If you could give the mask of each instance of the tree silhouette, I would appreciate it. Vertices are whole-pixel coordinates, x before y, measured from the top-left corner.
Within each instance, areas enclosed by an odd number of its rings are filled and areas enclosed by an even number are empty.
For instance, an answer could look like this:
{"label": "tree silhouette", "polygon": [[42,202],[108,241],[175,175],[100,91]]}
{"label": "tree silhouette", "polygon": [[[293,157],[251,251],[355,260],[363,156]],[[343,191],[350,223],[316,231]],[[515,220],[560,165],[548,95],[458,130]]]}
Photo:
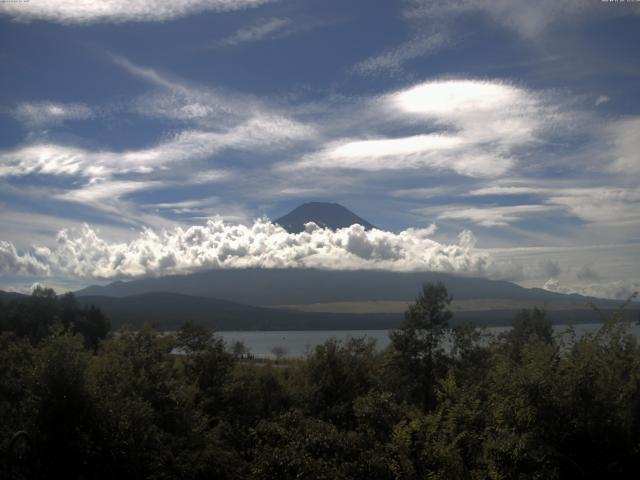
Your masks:
{"label": "tree silhouette", "polygon": [[390,335],[393,348],[392,367],[399,375],[398,379],[409,389],[408,395],[415,400],[421,400],[425,409],[431,408],[434,399],[435,365],[437,358],[442,352],[442,340],[448,326],[448,322],[452,316],[449,307],[451,300],[446,288],[442,283],[425,283],[420,294],[405,313],[405,318],[400,328],[394,331]]}

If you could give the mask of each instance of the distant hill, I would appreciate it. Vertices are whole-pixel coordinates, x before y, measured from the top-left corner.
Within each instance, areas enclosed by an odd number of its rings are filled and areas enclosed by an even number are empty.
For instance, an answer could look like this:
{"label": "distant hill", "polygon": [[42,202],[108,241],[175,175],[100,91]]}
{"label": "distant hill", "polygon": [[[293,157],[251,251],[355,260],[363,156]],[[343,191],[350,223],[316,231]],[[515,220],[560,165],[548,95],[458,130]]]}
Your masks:
{"label": "distant hill", "polygon": [[[79,303],[84,306],[95,305],[109,318],[114,329],[126,324],[138,327],[145,323],[151,323],[164,330],[175,330],[186,321],[207,325],[219,331],[250,330],[362,330],[398,328],[403,318],[403,313],[340,313],[314,312],[276,308],[263,308],[219,299],[164,292],[151,292],[145,294],[117,297],[87,295],[78,297]],[[455,311],[450,325],[471,322],[478,326],[508,326],[519,309],[502,306],[494,310],[475,310]],[[600,314],[586,307],[569,306],[565,308],[549,308],[548,315],[553,323],[589,323],[602,321]],[[6,303],[10,301],[25,301],[29,299],[28,295],[0,292],[0,299]],[[632,322],[638,315],[637,309],[630,308],[624,314]]]}
{"label": "distant hill", "polygon": [[125,324],[138,326],[146,322],[155,323],[165,329],[176,329],[185,321],[212,326],[216,330],[333,330],[356,329],[377,329],[394,328],[398,326],[402,318],[401,314],[371,314],[313,313],[257,307],[216,299],[161,292],[124,297],[85,296],[77,298],[80,303],[86,305],[95,305],[107,315],[115,328]]}
{"label": "distant hill", "polygon": [[27,295],[21,293],[13,292],[0,291],[0,301],[4,302],[8,302],[14,300],[20,300],[27,297]]}
{"label": "distant hill", "polygon": [[[415,298],[424,282],[443,282],[454,299],[500,299],[536,301],[540,304],[556,302],[586,305],[592,299],[578,295],[567,295],[534,288],[524,288],[511,282],[467,277],[445,273],[429,272],[396,272],[377,270],[360,270],[348,271],[305,269],[221,269],[189,274],[135,280],[127,282],[115,282],[105,286],[91,286],[75,293],[79,296],[93,295],[119,297],[155,292],[167,292],[219,299],[257,306],[265,306],[338,302],[371,301],[408,301]],[[598,300],[599,305],[619,305],[616,301]]]}
{"label": "distant hill", "polygon": [[328,228],[334,230],[357,224],[362,225],[367,231],[376,227],[371,224],[343,206],[336,203],[314,202],[308,202],[296,208],[287,214],[275,220],[274,223],[281,225],[288,233],[299,233],[303,231],[305,223],[312,222],[316,223],[319,227]]}
{"label": "distant hill", "polygon": [[[176,294],[158,292],[121,298],[92,296],[78,298],[82,305],[95,305],[107,315],[116,329],[125,324],[139,326],[146,322],[151,322],[163,329],[175,330],[185,321],[208,325],[219,331],[262,330],[354,330],[389,329],[398,328],[404,316],[398,313],[353,314],[345,313],[315,313],[290,310],[255,307],[222,300]],[[510,309],[503,309],[494,311],[471,311],[455,312],[450,325],[454,325],[469,321],[479,326],[509,326],[518,310]],[[550,320],[555,323],[586,323],[597,322],[601,320],[597,312],[586,308],[568,310],[553,310],[548,313]],[[629,311],[627,316],[631,321],[637,313]]]}

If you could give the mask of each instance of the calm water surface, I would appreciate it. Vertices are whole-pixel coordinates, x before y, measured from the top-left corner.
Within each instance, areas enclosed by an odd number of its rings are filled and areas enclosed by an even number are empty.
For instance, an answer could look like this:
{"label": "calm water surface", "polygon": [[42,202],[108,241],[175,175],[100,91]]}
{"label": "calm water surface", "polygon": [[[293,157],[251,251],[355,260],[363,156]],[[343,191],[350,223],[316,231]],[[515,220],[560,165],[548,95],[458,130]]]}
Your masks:
{"label": "calm water surface", "polygon": [[[378,348],[383,349],[389,344],[389,330],[341,330],[339,331],[236,331],[216,332],[229,344],[239,340],[243,342],[253,356],[257,358],[274,358],[272,351],[275,347],[283,347],[288,357],[301,357],[318,345],[331,338],[343,341],[357,337],[366,337],[375,339]],[[578,337],[589,332],[595,332],[602,324],[577,324],[573,326]],[[495,335],[510,329],[510,327],[489,327],[484,330],[489,334]],[[554,330],[559,336],[563,336],[569,327],[565,325],[555,325]],[[632,324],[631,329],[636,336],[640,337],[640,325]]]}

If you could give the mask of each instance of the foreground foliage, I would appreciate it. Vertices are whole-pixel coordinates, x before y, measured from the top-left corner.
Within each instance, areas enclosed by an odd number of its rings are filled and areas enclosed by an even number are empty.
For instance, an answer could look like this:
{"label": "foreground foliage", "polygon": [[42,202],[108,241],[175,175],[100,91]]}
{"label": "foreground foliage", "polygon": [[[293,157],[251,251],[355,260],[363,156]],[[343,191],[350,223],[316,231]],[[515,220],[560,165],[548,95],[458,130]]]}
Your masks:
{"label": "foreground foliage", "polygon": [[[38,290],[31,305],[3,305],[0,309],[0,476],[20,478],[65,477],[69,478],[224,479],[435,479],[634,478],[640,466],[640,347],[621,315],[614,315],[594,334],[555,336],[542,310],[525,310],[518,315],[511,330],[494,339],[469,326],[450,330],[449,298],[443,285],[425,285],[387,350],[379,352],[370,340],[327,341],[303,359],[261,363],[245,359],[244,348],[228,347],[208,329],[187,322],[176,337],[163,335],[148,326],[136,331],[127,328],[106,336],[105,321],[99,312],[76,307],[72,296],[59,298]],[[20,464],[10,464],[9,444],[15,431],[26,431],[32,440],[31,456]]]}

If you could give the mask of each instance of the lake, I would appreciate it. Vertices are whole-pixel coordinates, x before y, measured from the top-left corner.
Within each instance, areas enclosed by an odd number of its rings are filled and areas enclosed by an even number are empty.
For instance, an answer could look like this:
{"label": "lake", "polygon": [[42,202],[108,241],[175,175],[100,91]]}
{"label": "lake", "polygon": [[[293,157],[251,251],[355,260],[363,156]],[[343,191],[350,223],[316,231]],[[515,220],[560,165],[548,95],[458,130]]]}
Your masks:
{"label": "lake", "polygon": [[[327,331],[228,331],[216,332],[230,345],[238,340],[243,342],[253,356],[257,358],[274,358],[272,351],[275,347],[283,347],[288,357],[301,357],[316,346],[331,338],[343,341],[357,337],[366,337],[375,339],[378,348],[383,349],[389,344],[389,330],[331,330]],[[579,324],[573,325],[578,337],[589,332],[594,332],[602,325],[595,323],[590,324]],[[484,330],[489,334],[496,335],[510,329],[512,327],[489,327]],[[561,336],[570,327],[567,325],[554,325],[554,331]],[[640,325],[633,323],[630,328],[636,336],[640,337]]]}

